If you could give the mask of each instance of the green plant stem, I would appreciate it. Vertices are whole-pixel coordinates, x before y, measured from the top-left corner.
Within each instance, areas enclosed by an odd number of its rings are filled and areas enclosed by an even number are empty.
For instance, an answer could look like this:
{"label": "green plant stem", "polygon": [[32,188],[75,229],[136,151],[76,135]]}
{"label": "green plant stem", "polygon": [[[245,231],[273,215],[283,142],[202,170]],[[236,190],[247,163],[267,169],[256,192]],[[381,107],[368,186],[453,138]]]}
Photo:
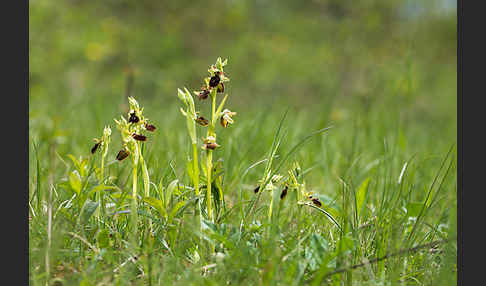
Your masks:
{"label": "green plant stem", "polygon": [[[199,196],[200,191],[199,186],[199,165],[198,158],[197,143],[193,143],[195,144],[192,144],[193,150],[193,160],[194,184],[195,193],[198,198]],[[201,200],[199,197],[197,200],[198,204],[199,214],[199,223],[201,234],[202,232],[202,227]]]}
{"label": "green plant stem", "polygon": [[211,183],[212,163],[212,150],[207,150],[207,200],[207,211],[208,217],[211,222],[215,222],[213,220],[212,206],[211,193]]}
{"label": "green plant stem", "polygon": [[101,163],[101,172],[100,177],[103,184],[104,182],[104,164],[105,156],[102,156]]}
{"label": "green plant stem", "polygon": [[197,144],[192,144],[193,148],[193,162],[194,178],[194,182],[195,194],[198,195],[199,195],[199,166],[198,159]]}
{"label": "green plant stem", "polygon": [[274,190],[272,190],[271,193],[271,198],[268,214],[269,224],[271,223],[272,213],[274,198]]}
{"label": "green plant stem", "polygon": [[[96,212],[96,216],[99,224],[100,223],[101,225],[101,216],[104,215],[105,210],[101,191],[98,191],[96,195],[97,197],[98,204],[99,204],[97,209]],[[102,155],[101,161],[100,178],[101,184],[104,184],[104,162],[105,156]]]}
{"label": "green plant stem", "polygon": [[[144,185],[144,195],[145,197],[149,197],[150,195],[150,181],[146,165],[144,161],[143,155],[141,150],[143,149],[139,148],[138,147],[139,153],[139,157],[142,168],[143,179]],[[153,229],[152,223],[152,219],[150,218],[148,218],[149,223],[149,227],[151,234]],[[150,207],[148,206],[147,205],[147,209],[148,213],[150,211]]]}
{"label": "green plant stem", "polygon": [[130,210],[131,218],[131,243],[134,251],[136,247],[137,227],[138,221],[137,212],[137,164],[134,159],[133,161],[133,165],[132,174],[133,178],[132,189],[132,193],[131,212]]}
{"label": "green plant stem", "polygon": [[[212,150],[208,149],[207,150],[207,205],[207,211],[208,217],[211,222],[214,222],[213,218],[212,205],[211,195],[212,169]],[[212,136],[216,139],[216,135],[214,131],[215,127],[215,121],[216,113],[215,115],[216,101],[216,93],[214,89],[211,93],[212,101],[212,110],[211,123],[208,128],[208,130],[207,137]]]}
{"label": "green plant stem", "polygon": [[134,161],[134,163],[132,171],[133,178],[132,187],[132,198],[135,205],[136,207],[137,201],[137,165]]}

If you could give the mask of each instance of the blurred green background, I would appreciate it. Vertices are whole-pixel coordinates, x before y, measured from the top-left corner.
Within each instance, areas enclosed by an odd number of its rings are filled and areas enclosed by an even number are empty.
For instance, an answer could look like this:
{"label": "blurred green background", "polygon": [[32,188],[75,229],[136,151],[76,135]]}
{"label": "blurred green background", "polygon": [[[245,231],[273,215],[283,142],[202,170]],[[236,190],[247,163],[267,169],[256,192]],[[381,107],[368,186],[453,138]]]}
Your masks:
{"label": "blurred green background", "polygon": [[[442,0],[424,1],[372,0],[362,1],[338,0],[290,1],[129,1],[119,0],[89,1],[71,0],[67,1],[31,0],[29,4],[29,60],[30,78],[29,111],[30,139],[39,142],[40,153],[47,152],[46,142],[56,142],[56,152],[62,156],[68,154],[87,155],[93,138],[101,135],[103,126],[110,124],[115,131],[112,119],[127,111],[127,94],[134,96],[145,108],[147,115],[159,128],[156,143],[165,156],[174,158],[181,152],[187,153],[188,140],[176,92],[178,87],[199,88],[210,64],[219,56],[230,59],[227,70],[231,81],[227,86],[229,108],[238,112],[232,137],[239,145],[247,147],[259,139],[242,132],[255,127],[255,118],[262,118],[256,124],[269,135],[262,139],[269,146],[275,129],[285,110],[289,109],[289,139],[332,124],[342,133],[335,145],[343,148],[351,146],[359,128],[366,128],[372,139],[365,142],[382,146],[385,135],[392,134],[406,155],[439,151],[442,155],[456,140],[456,2]],[[258,151],[252,159],[260,159],[267,149]],[[238,129],[237,124],[247,124],[248,129]]]}

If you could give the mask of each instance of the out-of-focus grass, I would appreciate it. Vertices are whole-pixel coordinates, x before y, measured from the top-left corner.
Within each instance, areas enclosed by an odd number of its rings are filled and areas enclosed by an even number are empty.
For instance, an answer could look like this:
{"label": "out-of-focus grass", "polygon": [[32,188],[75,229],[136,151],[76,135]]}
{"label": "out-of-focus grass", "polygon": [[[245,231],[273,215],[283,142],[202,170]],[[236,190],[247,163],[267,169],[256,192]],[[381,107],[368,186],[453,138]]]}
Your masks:
{"label": "out-of-focus grass", "polygon": [[[107,248],[102,260],[95,259],[81,243],[74,245],[65,241],[74,239],[64,232],[75,231],[63,216],[61,203],[69,198],[59,184],[74,169],[68,155],[88,157],[93,138],[100,135],[105,125],[114,125],[113,118],[127,111],[127,88],[145,108],[145,114],[159,127],[147,146],[147,162],[152,181],[166,184],[177,178],[188,181],[185,171],[190,145],[176,95],[177,87],[200,88],[208,66],[219,56],[229,59],[228,73],[232,79],[227,88],[236,123],[220,135],[218,141],[223,147],[215,153],[224,163],[225,198],[229,207],[254,197],[253,188],[263,172],[263,165],[250,170],[245,177],[241,176],[248,167],[266,156],[282,114],[289,109],[282,131],[285,136],[278,154],[282,156],[301,138],[318,129],[333,125],[332,131],[315,138],[294,154],[289,162],[298,161],[306,172],[306,187],[325,196],[342,208],[347,206],[351,218],[353,194],[366,179],[370,179],[362,222],[370,223],[371,229],[349,229],[357,247],[337,260],[344,265],[358,263],[404,246],[404,234],[409,230],[411,211],[416,212],[417,203],[424,201],[446,153],[456,140],[456,13],[437,12],[438,2],[430,1],[418,17],[404,12],[414,1],[343,1],[215,2],[105,1],[99,2],[38,0],[30,2],[29,189],[32,209],[35,213],[30,226],[30,276],[34,286],[43,281],[47,215],[42,202],[37,206],[37,193],[46,201],[50,179],[55,184],[53,230],[52,272],[75,284],[84,280],[90,285],[105,279],[125,284],[137,276],[136,268],[124,271],[118,276],[112,273],[128,256],[124,251]],[[226,258],[218,263],[217,271],[203,277],[197,268],[216,262],[204,256],[199,263],[188,263],[186,250],[193,244],[192,217],[185,214],[180,227],[180,240],[172,256],[156,241],[152,264],[153,284],[172,281],[176,284],[199,283],[222,284],[226,281],[242,284],[296,284],[315,279],[325,253],[332,253],[342,238],[323,216],[309,208],[297,217],[297,207],[291,199],[282,204],[277,232],[267,241],[261,241],[259,230],[253,231],[233,248],[225,248]],[[454,282],[455,244],[448,244],[439,252],[421,252],[412,256],[401,257],[333,279],[359,285],[396,284],[398,279],[411,283]],[[440,194],[432,205],[418,231],[419,239],[429,240],[441,235],[454,238],[456,174],[453,166],[438,193],[436,184],[431,195]],[[127,163],[112,163],[121,144],[118,134],[114,131],[107,169],[108,174],[119,177],[118,184],[122,189],[130,173]],[[228,215],[227,228],[238,228],[241,219],[237,211]],[[267,212],[263,211],[254,217],[263,223]],[[328,250],[320,249],[322,240],[329,241]],[[91,243],[96,243],[96,236],[88,234]],[[323,256],[316,260],[313,248]],[[397,183],[403,169],[403,184]],[[444,168],[439,175],[439,183],[445,172]],[[266,198],[260,204],[269,205]],[[440,231],[430,231],[440,226]]]}

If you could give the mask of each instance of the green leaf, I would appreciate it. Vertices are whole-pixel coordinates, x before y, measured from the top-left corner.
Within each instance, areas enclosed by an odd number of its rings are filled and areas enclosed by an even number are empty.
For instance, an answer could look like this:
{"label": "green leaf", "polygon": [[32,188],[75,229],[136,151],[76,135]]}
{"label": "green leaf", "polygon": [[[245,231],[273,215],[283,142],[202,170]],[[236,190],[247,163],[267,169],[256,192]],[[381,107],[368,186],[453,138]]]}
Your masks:
{"label": "green leaf", "polygon": [[417,202],[408,202],[406,206],[407,212],[406,216],[409,217],[418,217],[418,216],[420,213],[423,206],[423,203]]}
{"label": "green leaf", "polygon": [[192,182],[194,183],[195,182],[195,178],[193,168],[194,160],[188,160],[186,167],[189,177],[191,181]]}
{"label": "green leaf", "polygon": [[104,229],[100,231],[97,236],[97,240],[98,248],[107,248],[110,246],[109,231],[106,229]]}
{"label": "green leaf", "polygon": [[207,174],[207,152],[202,152],[201,161],[200,166],[201,164],[202,174],[208,175]]}
{"label": "green leaf", "polygon": [[87,164],[87,160],[83,160],[81,157],[80,160],[78,160],[72,155],[70,154],[66,155],[70,158],[74,165],[76,170],[78,171],[81,177],[83,177],[86,175],[85,172],[85,165]]}
{"label": "green leaf", "polygon": [[329,243],[325,238],[318,234],[312,234],[311,236],[311,240],[310,244],[313,249],[317,251],[318,254],[319,252],[321,256],[325,254],[329,249]]}
{"label": "green leaf", "polygon": [[193,144],[197,144],[197,137],[195,123],[194,119],[188,114],[186,117],[186,122],[188,131],[191,139],[191,143]]}
{"label": "green leaf", "polygon": [[178,87],[178,96],[180,100],[184,102],[184,104],[188,105],[186,104],[188,104],[187,101],[185,93],[180,89]]}
{"label": "green leaf", "polygon": [[358,217],[359,217],[365,200],[367,192],[370,179],[370,177],[369,177],[365,179],[361,184],[356,195],[356,205]]}
{"label": "green leaf", "polygon": [[344,254],[349,251],[353,250],[355,248],[355,244],[353,239],[346,235],[341,238],[338,243],[338,248],[335,250],[340,251],[340,254]]}
{"label": "green leaf", "polygon": [[78,171],[74,171],[70,173],[69,178],[69,182],[71,187],[76,193],[79,197],[81,190],[82,187],[81,178],[79,174]]}
{"label": "green leaf", "polygon": [[319,234],[312,234],[309,246],[305,248],[305,253],[304,253],[306,261],[308,264],[311,271],[317,270],[327,255],[329,250],[328,241]]}
{"label": "green leaf", "polygon": [[164,206],[162,201],[158,199],[151,197],[146,197],[142,200],[154,208],[158,211],[160,215],[167,219],[167,212]]}
{"label": "green leaf", "polygon": [[[227,93],[219,105],[216,111],[216,115],[217,115],[219,116],[215,116],[214,120],[218,120],[220,116],[220,114],[222,111],[226,100],[228,96],[228,95]],[[215,125],[216,122],[214,121],[213,120],[212,125]]]}
{"label": "green leaf", "polygon": [[149,195],[150,183],[149,175],[148,170],[146,166],[145,161],[143,161],[142,167],[143,175],[143,179],[145,194],[147,196]]}
{"label": "green leaf", "polygon": [[170,202],[171,197],[174,192],[175,192],[178,187],[179,181],[180,180],[176,179],[172,181],[167,188],[165,195],[165,204],[166,208],[167,208]]}
{"label": "green leaf", "polygon": [[103,184],[101,184],[92,188],[89,193],[88,196],[89,197],[94,193],[101,192],[107,190],[118,190],[122,191],[116,186],[107,186]]}
{"label": "green leaf", "polygon": [[[195,112],[195,107],[193,98],[189,90],[185,87],[184,86],[184,90],[186,94],[186,100],[189,106],[189,108],[188,110],[192,115],[194,117],[196,110]],[[196,118],[191,118],[194,119]]]}
{"label": "green leaf", "polygon": [[99,204],[98,202],[90,201],[92,200],[87,200],[83,207],[80,218],[82,223],[85,224],[89,221],[89,219],[93,214],[97,208]]}
{"label": "green leaf", "polygon": [[71,154],[66,155],[70,158],[74,165],[76,169],[79,169],[80,163],[72,154]]}
{"label": "green leaf", "polygon": [[186,201],[180,201],[174,206],[169,215],[168,222],[168,224],[172,223],[172,221],[175,216],[181,207],[182,208],[186,203]]}
{"label": "green leaf", "polygon": [[214,206],[215,208],[216,214],[219,214],[222,207],[222,190],[220,189],[220,185],[214,182],[210,184],[212,186],[211,190],[213,201]]}

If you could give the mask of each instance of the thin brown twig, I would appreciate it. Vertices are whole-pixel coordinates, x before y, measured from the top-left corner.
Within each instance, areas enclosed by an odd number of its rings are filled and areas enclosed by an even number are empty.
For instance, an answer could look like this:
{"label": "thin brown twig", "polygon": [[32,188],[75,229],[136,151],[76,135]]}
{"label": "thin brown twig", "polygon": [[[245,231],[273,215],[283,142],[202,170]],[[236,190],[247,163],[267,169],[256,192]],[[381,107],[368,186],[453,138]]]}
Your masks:
{"label": "thin brown twig", "polygon": [[425,244],[420,245],[410,248],[399,250],[399,251],[387,254],[381,257],[375,258],[366,262],[365,262],[358,264],[353,265],[348,267],[344,267],[333,271],[326,274],[324,278],[326,278],[336,274],[344,272],[358,268],[381,261],[387,259],[391,257],[397,256],[405,254],[412,253],[425,248],[431,248],[440,244],[446,243],[450,241],[452,239],[442,239],[444,240],[439,240],[435,241]]}
{"label": "thin brown twig", "polygon": [[68,232],[66,233],[78,239],[84,243],[96,253],[99,254],[100,252],[100,250],[88,242],[86,239],[79,235],[75,233],[71,232]]}

